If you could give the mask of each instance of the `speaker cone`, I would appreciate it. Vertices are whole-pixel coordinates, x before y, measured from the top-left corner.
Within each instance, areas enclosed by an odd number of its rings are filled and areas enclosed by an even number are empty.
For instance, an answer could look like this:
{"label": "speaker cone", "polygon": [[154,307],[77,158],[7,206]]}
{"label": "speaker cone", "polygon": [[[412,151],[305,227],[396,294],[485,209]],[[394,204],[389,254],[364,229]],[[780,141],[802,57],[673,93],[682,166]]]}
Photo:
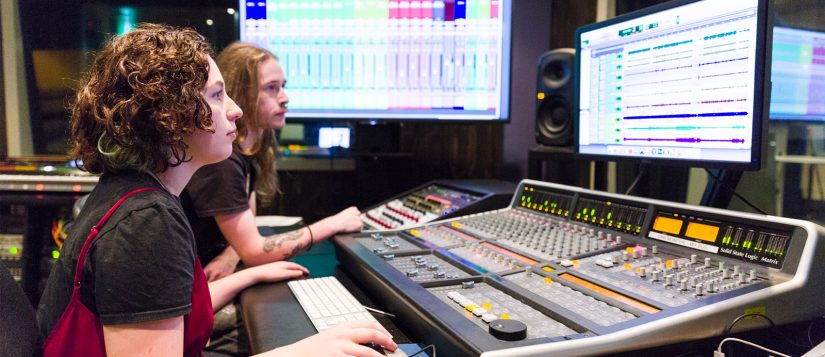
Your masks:
{"label": "speaker cone", "polygon": [[541,104],[538,115],[539,119],[538,126],[541,134],[551,138],[559,136],[571,123],[571,114],[569,109],[570,103],[564,98],[560,96],[553,96]]}

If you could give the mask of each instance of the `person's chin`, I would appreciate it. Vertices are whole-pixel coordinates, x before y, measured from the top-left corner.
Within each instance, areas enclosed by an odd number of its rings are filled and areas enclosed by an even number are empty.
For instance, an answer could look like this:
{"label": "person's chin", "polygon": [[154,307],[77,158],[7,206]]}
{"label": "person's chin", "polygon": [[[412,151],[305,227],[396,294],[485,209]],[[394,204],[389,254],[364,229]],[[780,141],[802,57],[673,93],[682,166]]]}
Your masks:
{"label": "person's chin", "polygon": [[271,128],[277,130],[282,129],[285,125],[285,119],[282,115],[281,117],[275,117],[271,123]]}

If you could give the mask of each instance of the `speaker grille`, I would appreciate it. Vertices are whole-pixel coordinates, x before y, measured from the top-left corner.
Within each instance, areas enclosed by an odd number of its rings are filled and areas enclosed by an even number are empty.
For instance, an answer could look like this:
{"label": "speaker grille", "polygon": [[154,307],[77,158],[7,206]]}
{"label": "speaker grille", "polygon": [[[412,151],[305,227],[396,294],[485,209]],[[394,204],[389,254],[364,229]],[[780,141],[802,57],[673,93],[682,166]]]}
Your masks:
{"label": "speaker grille", "polygon": [[568,100],[560,96],[552,96],[541,104],[538,115],[538,127],[541,132],[541,134],[549,138],[556,138],[564,134],[565,130],[572,124],[572,117],[570,111],[570,104]]}

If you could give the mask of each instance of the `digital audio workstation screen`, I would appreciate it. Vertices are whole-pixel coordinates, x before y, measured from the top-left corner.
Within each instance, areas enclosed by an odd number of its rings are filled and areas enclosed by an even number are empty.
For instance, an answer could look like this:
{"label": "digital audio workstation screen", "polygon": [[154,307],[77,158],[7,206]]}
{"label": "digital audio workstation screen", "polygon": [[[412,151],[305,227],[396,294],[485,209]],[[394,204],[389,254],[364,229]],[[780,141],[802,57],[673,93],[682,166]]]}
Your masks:
{"label": "digital audio workstation screen", "polygon": [[770,114],[770,119],[793,120],[812,120],[825,121],[825,33],[778,27],[774,27],[772,66],[772,88]]}
{"label": "digital audio workstation screen", "polygon": [[486,120],[508,119],[509,111],[510,24],[511,0],[371,1],[326,0],[322,1],[241,0],[241,39],[268,49],[277,56],[287,78],[290,101],[288,116],[308,118],[344,118]]}
{"label": "digital audio workstation screen", "polygon": [[675,8],[621,23],[582,33],[580,60],[581,71],[580,102],[579,152],[589,154],[741,162],[749,162],[751,157],[754,98],[757,13],[757,0],[707,0]]}

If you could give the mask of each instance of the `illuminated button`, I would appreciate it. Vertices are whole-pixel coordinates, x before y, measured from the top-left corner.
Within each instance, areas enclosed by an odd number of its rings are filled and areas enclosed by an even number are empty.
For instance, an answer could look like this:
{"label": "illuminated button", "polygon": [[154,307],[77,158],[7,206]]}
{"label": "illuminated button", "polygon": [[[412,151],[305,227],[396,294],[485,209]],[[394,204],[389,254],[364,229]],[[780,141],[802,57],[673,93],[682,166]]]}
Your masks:
{"label": "illuminated button", "polygon": [[559,264],[565,267],[569,267],[573,265],[574,265],[573,261],[569,260],[562,260]]}
{"label": "illuminated button", "polygon": [[471,302],[471,303],[466,304],[464,305],[465,309],[472,312],[475,309],[477,309],[481,307],[476,304]]}
{"label": "illuminated button", "polygon": [[545,93],[539,93],[538,92],[537,97],[539,100],[543,100],[545,97]]}

